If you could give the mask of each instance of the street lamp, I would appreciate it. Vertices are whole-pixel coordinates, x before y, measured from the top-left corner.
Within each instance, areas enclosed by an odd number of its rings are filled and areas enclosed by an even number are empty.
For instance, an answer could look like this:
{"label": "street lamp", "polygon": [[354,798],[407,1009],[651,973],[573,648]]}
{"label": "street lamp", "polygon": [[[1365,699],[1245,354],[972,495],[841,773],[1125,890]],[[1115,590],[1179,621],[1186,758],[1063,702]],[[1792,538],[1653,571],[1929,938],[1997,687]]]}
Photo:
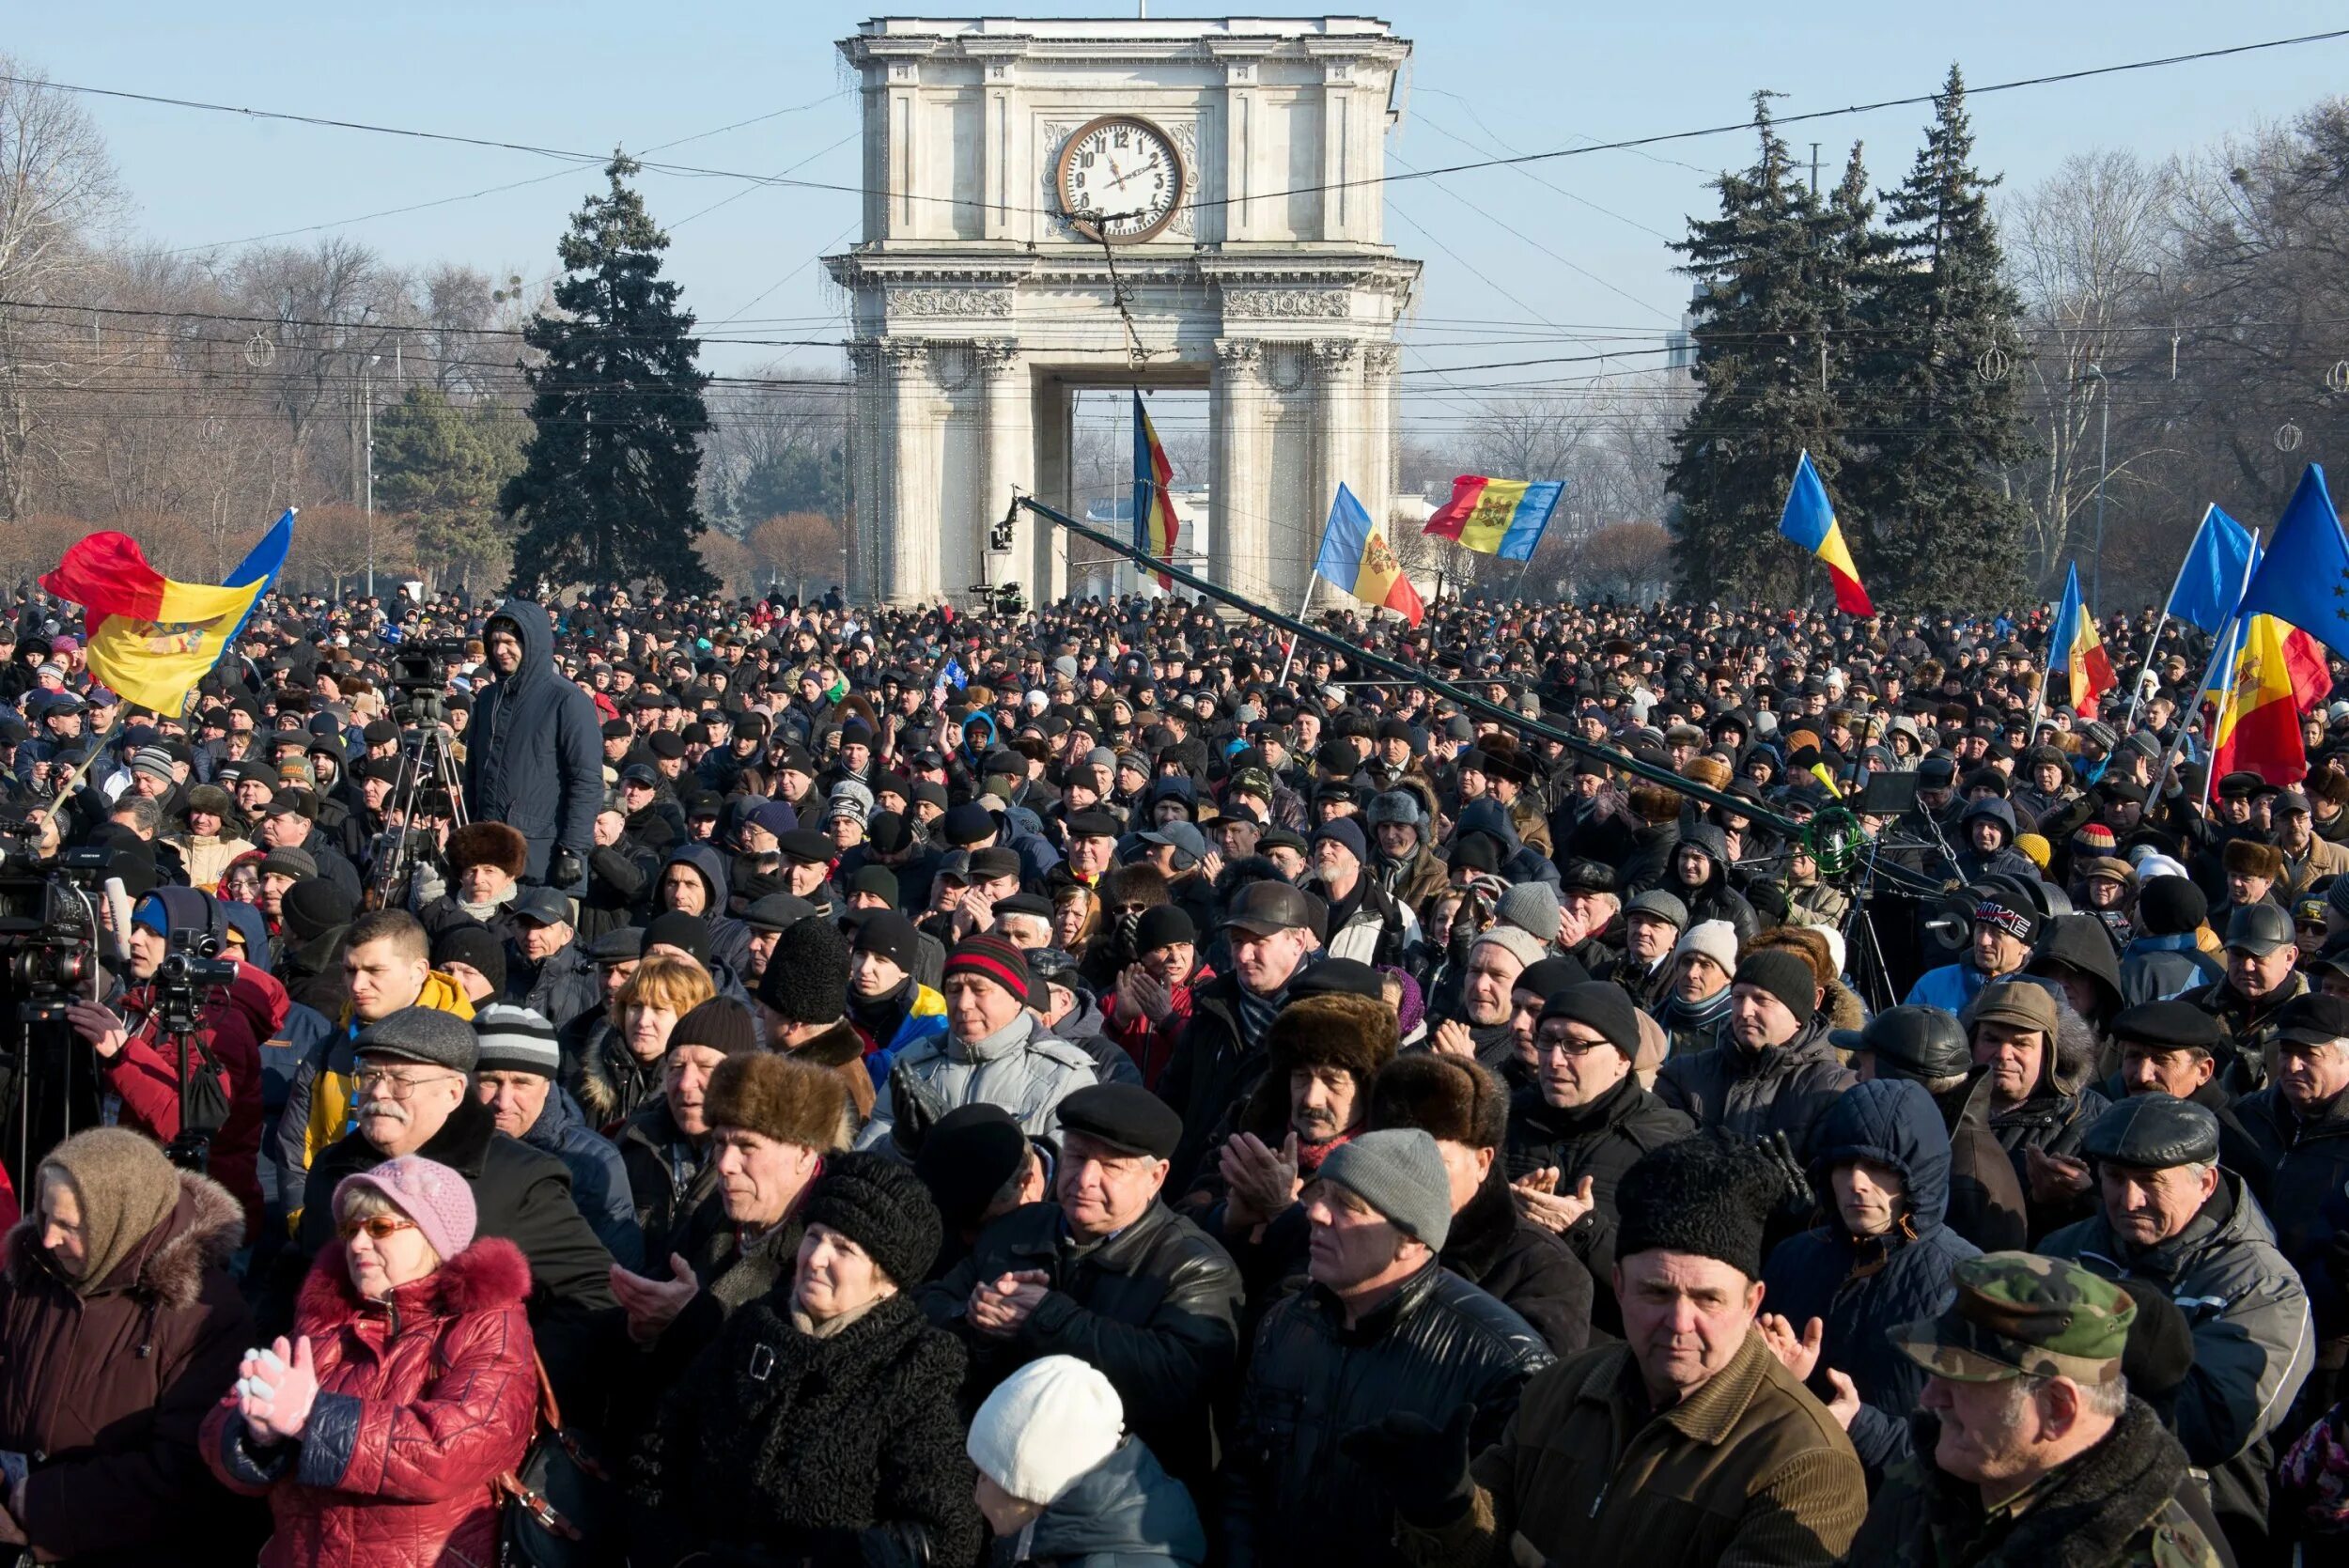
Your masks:
{"label": "street lamp", "polygon": [[2096,488],[2095,527],[2091,592],[2092,602],[2101,606],[2101,552],[2104,535],[2106,494],[2108,476],[2108,443],[2110,398],[2109,380],[2098,364],[2089,364],[2079,380],[2092,380],[2099,383],[2101,396],[2099,473]]}
{"label": "street lamp", "polygon": [[381,354],[368,355],[363,365],[363,401],[365,430],[365,470],[364,501],[366,536],[367,554],[367,596],[371,600],[375,596],[375,543],[373,534],[373,477],[371,369],[381,362]]}

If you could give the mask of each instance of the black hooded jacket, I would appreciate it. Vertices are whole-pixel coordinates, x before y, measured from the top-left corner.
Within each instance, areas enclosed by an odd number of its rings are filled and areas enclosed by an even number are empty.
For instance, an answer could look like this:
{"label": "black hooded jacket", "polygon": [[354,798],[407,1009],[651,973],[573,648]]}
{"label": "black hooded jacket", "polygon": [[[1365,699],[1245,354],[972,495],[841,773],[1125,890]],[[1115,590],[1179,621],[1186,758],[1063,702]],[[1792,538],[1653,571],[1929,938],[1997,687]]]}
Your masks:
{"label": "black hooded jacket", "polygon": [[583,865],[594,846],[594,820],[603,798],[600,722],[592,698],[554,669],[552,629],[545,608],[527,600],[508,600],[490,620],[511,622],[521,643],[521,660],[514,674],[492,682],[477,699],[467,739],[465,790],[474,819],[506,822],[528,839],[527,879],[544,881],[552,853],[558,845],[575,851]]}

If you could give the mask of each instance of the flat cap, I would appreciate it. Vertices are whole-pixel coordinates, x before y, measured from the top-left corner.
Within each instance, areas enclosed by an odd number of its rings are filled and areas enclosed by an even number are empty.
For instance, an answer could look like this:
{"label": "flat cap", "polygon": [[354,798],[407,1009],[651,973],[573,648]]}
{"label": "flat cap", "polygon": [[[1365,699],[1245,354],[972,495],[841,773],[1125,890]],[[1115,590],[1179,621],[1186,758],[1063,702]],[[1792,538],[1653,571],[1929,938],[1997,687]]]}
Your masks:
{"label": "flat cap", "polygon": [[510,907],[512,914],[518,919],[526,919],[542,925],[568,923],[572,917],[569,901],[565,895],[553,889],[546,887],[529,887],[521,891]]}
{"label": "flat cap", "polygon": [[2159,1050],[2194,1049],[2216,1055],[2226,1038],[2216,1017],[2199,1007],[2175,999],[2138,1004],[2125,1009],[2114,1017],[2108,1031],[2116,1042],[2135,1042]]}
{"label": "flat cap", "polygon": [[1633,915],[1641,915],[1662,922],[1677,931],[1685,928],[1688,922],[1688,911],[1684,902],[1672,893],[1659,889],[1654,889],[1638,894],[1629,901],[1623,912],[1626,920]]}
{"label": "flat cap", "polygon": [[2218,1124],[2214,1113],[2202,1106],[2163,1094],[2133,1095],[2105,1110],[2092,1125],[2081,1146],[2085,1156],[2134,1168],[2155,1170],[2189,1164],[2212,1164],[2218,1160]]}
{"label": "flat cap", "polygon": [[2349,998],[2310,992],[2288,1001],[2278,1014],[2279,1039],[2287,1042],[2321,1045],[2349,1037]]}
{"label": "flat cap", "polygon": [[1964,1076],[1974,1065],[1964,1029],[1954,1017],[1943,1009],[1919,1005],[1900,1005],[1884,1010],[1870,1020],[1857,1037],[1853,1048],[1872,1054],[1880,1071],[1890,1068],[1891,1076],[1928,1080]]}
{"label": "flat cap", "polygon": [[1247,885],[1232,902],[1222,924],[1227,928],[1237,928],[1257,936],[1268,936],[1281,930],[1308,928],[1314,924],[1303,893],[1289,883],[1266,879]]}
{"label": "flat cap", "polygon": [[428,1007],[412,1006],[393,1013],[362,1032],[354,1042],[355,1051],[360,1056],[393,1058],[441,1066],[460,1073],[472,1073],[477,1063],[478,1042],[472,1025],[453,1014]]}
{"label": "flat cap", "polygon": [[1062,1134],[1078,1134],[1128,1155],[1146,1155],[1159,1159],[1170,1159],[1181,1140],[1181,1117],[1160,1098],[1137,1083],[1104,1083],[1079,1089],[1061,1100],[1055,1110]]}

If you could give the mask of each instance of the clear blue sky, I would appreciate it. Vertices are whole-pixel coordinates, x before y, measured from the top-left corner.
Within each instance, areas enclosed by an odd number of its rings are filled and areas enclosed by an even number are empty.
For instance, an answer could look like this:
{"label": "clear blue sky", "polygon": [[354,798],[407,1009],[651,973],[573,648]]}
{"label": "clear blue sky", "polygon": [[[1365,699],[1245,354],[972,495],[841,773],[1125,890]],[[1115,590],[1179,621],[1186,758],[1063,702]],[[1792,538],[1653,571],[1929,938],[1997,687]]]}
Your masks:
{"label": "clear blue sky", "polygon": [[[856,181],[856,105],[832,43],[872,10],[831,3],[642,5],[410,1],[389,6],[116,4],[16,8],[2,47],[60,81],[586,149],[648,147],[801,104],[809,107],[677,147],[663,156],[721,168]],[[1391,5],[1379,12],[1416,45],[1411,99],[1394,156],[1414,166],[1739,120],[1755,87],[1778,89],[1786,114],[1933,90],[1953,58],[1979,84],[2327,29],[2349,21],[2339,0],[1902,3],[1575,5],[1451,0]],[[1391,190],[1389,239],[1426,261],[1416,365],[1465,364],[1488,355],[1446,323],[1469,320],[1657,330],[1676,321],[1686,292],[1662,241],[1709,204],[1704,179],[1750,153],[1748,137],[1724,136],[1638,153],[1608,152],[1538,166],[1540,180],[1497,169]],[[531,156],[88,99],[134,205],[127,226],[161,246],[202,245],[330,222],[548,175],[557,166]],[[2288,116],[2349,79],[2349,39],[1981,99],[1974,107],[1983,164],[2028,186],[2074,151],[2118,144],[2158,158]],[[739,316],[733,332],[836,338],[837,307],[813,257],[837,247],[856,216],[852,195],[648,176],[654,213],[676,230],[672,268],[706,325]],[[400,264],[448,258],[543,277],[566,215],[596,180],[566,171],[537,184],[345,228]],[[1832,178],[1853,138],[1865,138],[1877,184],[1894,182],[1915,150],[1926,111],[1903,109],[1795,129],[1798,147],[1818,137]],[[736,370],[791,354],[773,348],[714,348],[710,368]],[[1012,7],[1026,15],[1131,14],[1127,6]],[[1160,0],[1155,16],[1230,14]],[[801,364],[834,367],[837,354],[801,349]],[[1420,237],[1414,222],[1454,247],[1457,259]],[[976,14],[981,9],[940,5],[913,14]]]}

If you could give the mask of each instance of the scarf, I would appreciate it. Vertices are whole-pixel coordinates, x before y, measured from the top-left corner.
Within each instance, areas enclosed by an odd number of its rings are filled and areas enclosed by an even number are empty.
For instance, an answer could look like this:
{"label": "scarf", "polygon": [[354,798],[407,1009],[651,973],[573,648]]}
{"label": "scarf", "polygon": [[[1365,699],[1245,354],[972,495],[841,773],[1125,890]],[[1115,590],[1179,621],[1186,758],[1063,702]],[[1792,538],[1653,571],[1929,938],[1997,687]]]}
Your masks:
{"label": "scarf", "polygon": [[1700,1004],[1688,1004],[1675,991],[1667,999],[1661,1020],[1669,1032],[1704,1032],[1714,1030],[1727,1017],[1732,1001],[1733,986],[1723,986],[1714,997]]}
{"label": "scarf", "polygon": [[885,1047],[893,1040],[910,1004],[914,981],[909,974],[893,990],[867,1000],[849,990],[847,1008],[848,1017],[878,1047]]}
{"label": "scarf", "polygon": [[1268,997],[1259,997],[1242,985],[1237,987],[1237,1010],[1244,1045],[1251,1050],[1257,1048],[1273,1019],[1286,1003],[1289,984],[1284,983],[1279,991]]}
{"label": "scarf", "polygon": [[1309,1176],[1318,1172],[1326,1158],[1358,1136],[1362,1127],[1358,1124],[1323,1141],[1311,1143],[1300,1138],[1298,1149],[1299,1169],[1300,1175]]}

